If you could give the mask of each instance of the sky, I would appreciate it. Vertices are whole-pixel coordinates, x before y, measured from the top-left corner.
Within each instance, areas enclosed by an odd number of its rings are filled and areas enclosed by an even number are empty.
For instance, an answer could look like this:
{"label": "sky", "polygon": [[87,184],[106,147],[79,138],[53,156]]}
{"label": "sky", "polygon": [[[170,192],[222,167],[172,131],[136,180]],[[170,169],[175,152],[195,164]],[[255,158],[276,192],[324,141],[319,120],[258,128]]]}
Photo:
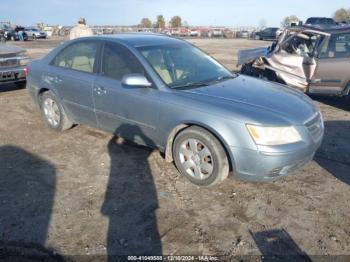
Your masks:
{"label": "sky", "polygon": [[[75,25],[79,17],[85,17],[89,25],[135,25],[140,23],[142,17],[149,17],[153,22],[158,14],[163,14],[167,22],[173,16],[178,15],[190,25],[197,26],[201,25],[226,26],[279,26],[284,17],[294,14],[304,21],[311,16],[333,16],[334,12],[341,7],[350,8],[350,0],[244,0],[28,0],[0,0],[0,21],[10,21],[11,23],[25,26],[34,25],[39,22],[43,22],[52,25]],[[10,12],[5,12],[2,10],[13,10]]]}

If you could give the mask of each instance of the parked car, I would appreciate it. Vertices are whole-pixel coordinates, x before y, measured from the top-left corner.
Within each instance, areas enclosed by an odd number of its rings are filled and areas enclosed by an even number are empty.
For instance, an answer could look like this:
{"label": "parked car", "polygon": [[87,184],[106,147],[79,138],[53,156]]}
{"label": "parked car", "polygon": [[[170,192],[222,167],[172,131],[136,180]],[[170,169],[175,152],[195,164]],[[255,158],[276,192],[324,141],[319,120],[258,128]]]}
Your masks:
{"label": "parked car", "polygon": [[241,72],[245,74],[283,83],[295,88],[299,89],[306,93],[313,93],[344,96],[349,95],[350,89],[350,27],[341,26],[325,29],[310,27],[296,27],[285,30],[278,41],[269,48],[262,48],[250,50],[244,50],[239,52],[239,60],[238,64],[243,66]]}
{"label": "parked car", "polygon": [[269,27],[257,32],[256,31],[254,38],[257,40],[273,40],[277,39],[280,33],[281,32],[279,28],[275,27]]}
{"label": "parked car", "polygon": [[11,28],[10,28],[4,32],[4,37],[5,35],[6,40],[19,41],[20,39],[19,35],[19,31],[22,31],[23,39],[25,41],[29,40],[28,39],[28,36],[24,30],[24,28],[22,27],[17,27],[13,29]]}
{"label": "parked car", "polygon": [[3,84],[14,83],[18,86],[22,87],[25,83],[26,79],[27,70],[26,66],[29,60],[29,59],[26,55],[25,50],[19,47],[13,45],[0,43],[0,91]]}
{"label": "parked car", "polygon": [[200,35],[200,31],[197,29],[191,29],[189,35],[193,37],[199,37]]}
{"label": "parked car", "polygon": [[190,30],[187,28],[180,28],[180,33],[179,31],[180,35],[180,36],[185,37],[190,35]]}
{"label": "parked car", "polygon": [[5,43],[6,41],[5,33],[3,29],[2,31],[0,28],[0,43]]}
{"label": "parked car", "polygon": [[213,38],[218,37],[221,38],[219,37],[224,37],[224,34],[222,29],[218,28],[213,28],[211,32],[210,38],[211,37],[215,37]]}
{"label": "parked car", "polygon": [[337,24],[337,23],[333,18],[321,17],[311,17],[307,19],[305,23],[306,26],[314,26],[329,27],[336,26]]}
{"label": "parked car", "polygon": [[310,99],[298,90],[283,88],[274,83],[232,73],[208,55],[185,41],[158,34],[120,34],[111,37],[99,36],[75,39],[58,46],[45,57],[34,61],[29,66],[28,89],[49,127],[59,131],[68,129],[79,123],[102,129],[140,144],[159,149],[165,153],[166,161],[173,161],[180,172],[196,185],[209,186],[224,180],[232,169],[234,176],[249,180],[268,181],[288,174],[310,161],[321,142],[324,128],[321,114]]}
{"label": "parked car", "polygon": [[34,28],[25,28],[24,30],[28,36],[32,38],[33,39],[38,39],[40,38],[45,39],[47,38],[47,34],[45,32],[38,30],[40,29]]}
{"label": "parked car", "polygon": [[239,31],[236,33],[236,37],[239,38],[249,38],[250,37],[250,33],[249,32],[245,30],[246,31]]}
{"label": "parked car", "polygon": [[0,22],[0,43],[4,43],[6,42],[6,38],[5,33],[8,29],[10,27],[10,23],[6,22]]}

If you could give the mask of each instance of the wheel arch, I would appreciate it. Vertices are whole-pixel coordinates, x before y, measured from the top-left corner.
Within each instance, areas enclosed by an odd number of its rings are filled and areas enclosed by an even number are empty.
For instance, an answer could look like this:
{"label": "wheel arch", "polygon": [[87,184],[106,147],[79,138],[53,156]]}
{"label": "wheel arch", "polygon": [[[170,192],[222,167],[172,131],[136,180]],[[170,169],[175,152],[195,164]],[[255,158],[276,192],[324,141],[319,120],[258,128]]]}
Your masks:
{"label": "wheel arch", "polygon": [[230,171],[235,169],[234,168],[235,164],[234,163],[234,159],[232,154],[228,147],[228,144],[224,137],[216,130],[213,128],[203,123],[199,122],[190,121],[186,121],[186,122],[176,125],[170,132],[166,141],[165,154],[165,159],[168,163],[173,161],[173,152],[172,152],[174,141],[177,135],[183,130],[189,127],[193,126],[197,126],[202,128],[209,132],[216,137],[221,144],[225,151],[228,158]]}
{"label": "wheel arch", "polygon": [[43,86],[44,87],[39,87],[36,93],[36,97],[37,101],[39,107],[41,107],[41,99],[43,94],[50,91],[51,92],[56,96],[59,101],[60,99],[57,95],[55,91],[50,88]]}
{"label": "wheel arch", "polygon": [[65,104],[64,104],[62,100],[57,94],[53,88],[50,88],[46,86],[41,86],[43,87],[39,87],[35,95],[36,96],[35,99],[37,100],[37,104],[40,109],[41,107],[41,98],[44,93],[49,91],[53,93],[59,102],[60,104],[63,108],[67,115],[68,119],[74,123],[78,123],[77,122],[73,117],[71,113],[67,108]]}

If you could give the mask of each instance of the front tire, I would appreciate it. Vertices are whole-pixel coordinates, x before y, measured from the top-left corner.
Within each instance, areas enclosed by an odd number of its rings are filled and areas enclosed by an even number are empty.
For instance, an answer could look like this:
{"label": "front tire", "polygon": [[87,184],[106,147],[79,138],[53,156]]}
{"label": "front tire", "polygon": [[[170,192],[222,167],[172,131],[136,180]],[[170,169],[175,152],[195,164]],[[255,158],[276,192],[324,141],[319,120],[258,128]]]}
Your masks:
{"label": "front tire", "polygon": [[173,155],[176,166],[180,173],[189,179],[194,184],[200,186],[212,186],[227,178],[229,171],[229,164],[226,152],[221,144],[216,137],[206,130],[200,127],[194,126],[185,129],[176,136],[173,147]]}
{"label": "front tire", "polygon": [[64,109],[52,91],[48,91],[43,93],[40,99],[40,107],[41,109],[46,122],[49,126],[52,129],[56,131],[63,131],[68,129],[72,127],[73,125],[72,121],[69,119]]}

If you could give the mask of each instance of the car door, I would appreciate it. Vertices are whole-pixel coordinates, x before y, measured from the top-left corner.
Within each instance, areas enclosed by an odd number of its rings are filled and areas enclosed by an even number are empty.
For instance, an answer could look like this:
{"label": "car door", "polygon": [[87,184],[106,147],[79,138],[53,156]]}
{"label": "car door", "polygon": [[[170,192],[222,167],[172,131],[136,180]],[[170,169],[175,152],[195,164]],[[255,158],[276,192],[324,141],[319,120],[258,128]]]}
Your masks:
{"label": "car door", "polygon": [[322,45],[320,46],[319,57],[317,61],[317,67],[314,75],[311,81],[309,89],[310,93],[339,94],[341,94],[344,89],[349,83],[350,69],[350,32],[346,32],[348,33],[335,34],[325,39]]}
{"label": "car door", "polygon": [[100,128],[138,143],[152,146],[156,145],[157,137],[156,138],[158,116],[159,100],[159,92],[157,88],[153,87],[133,87],[123,85],[121,81],[123,77],[128,74],[138,73],[146,75],[145,69],[131,51],[126,47],[120,44],[113,42],[105,42],[101,57],[101,71],[95,82],[93,94],[97,120]]}
{"label": "car door", "polygon": [[96,118],[94,110],[93,97],[92,98],[93,85],[96,77],[95,70],[99,45],[99,41],[79,41],[63,49],[52,61],[50,68],[45,77],[45,81],[49,83],[49,86],[53,87],[63,105],[69,113],[73,120],[79,123],[83,123],[92,126],[96,126]]}

